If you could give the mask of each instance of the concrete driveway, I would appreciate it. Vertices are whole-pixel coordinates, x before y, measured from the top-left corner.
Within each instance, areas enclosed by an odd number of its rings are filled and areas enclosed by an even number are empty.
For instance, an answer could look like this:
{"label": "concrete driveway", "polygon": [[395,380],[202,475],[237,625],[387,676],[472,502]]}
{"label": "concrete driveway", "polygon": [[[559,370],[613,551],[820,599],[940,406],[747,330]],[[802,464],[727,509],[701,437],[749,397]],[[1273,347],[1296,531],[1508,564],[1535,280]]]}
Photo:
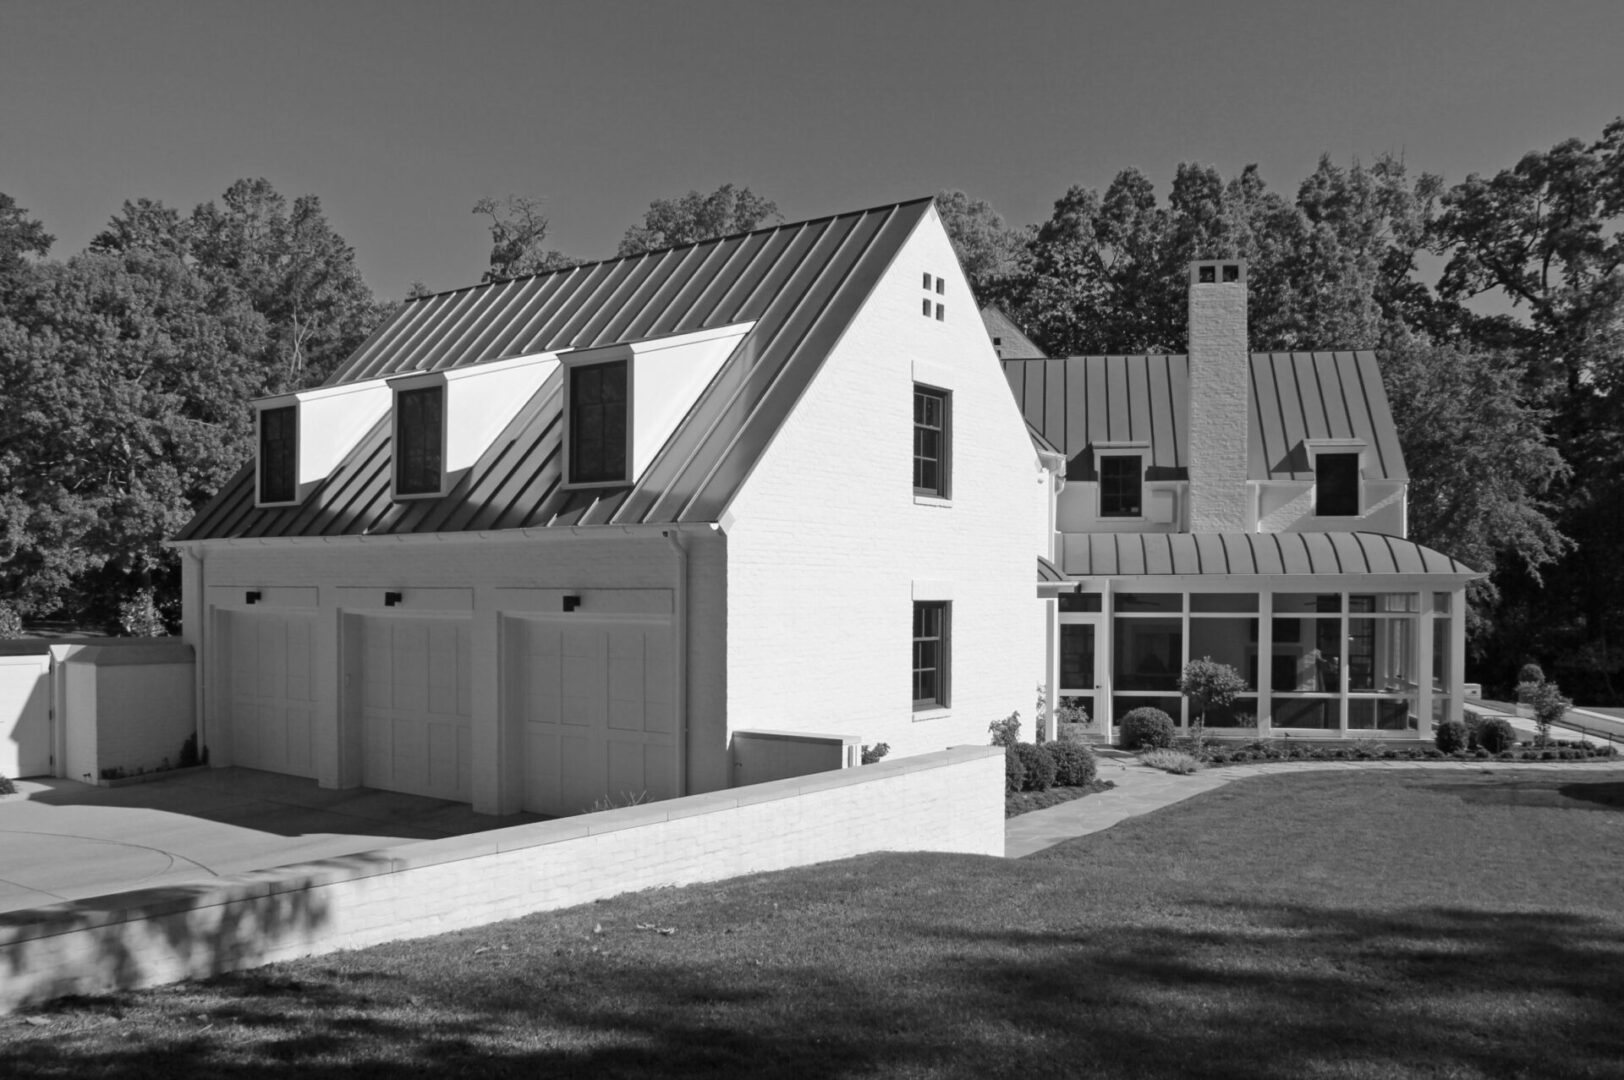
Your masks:
{"label": "concrete driveway", "polygon": [[238,768],[202,770],[141,784],[109,789],[60,779],[17,781],[19,795],[0,797],[0,912],[155,886],[205,881],[220,876],[372,850],[403,842],[465,834],[541,820],[541,815],[522,814],[498,817],[473,813],[469,805],[369,789],[323,790],[314,781]]}

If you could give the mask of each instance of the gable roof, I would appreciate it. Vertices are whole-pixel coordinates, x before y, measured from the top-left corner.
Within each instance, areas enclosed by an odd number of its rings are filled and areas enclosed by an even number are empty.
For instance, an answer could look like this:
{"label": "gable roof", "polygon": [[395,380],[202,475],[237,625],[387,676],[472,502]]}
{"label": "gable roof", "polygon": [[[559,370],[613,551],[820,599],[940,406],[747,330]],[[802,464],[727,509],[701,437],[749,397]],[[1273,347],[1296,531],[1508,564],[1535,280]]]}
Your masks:
{"label": "gable roof", "polygon": [[[1087,448],[1097,442],[1148,441],[1147,479],[1188,479],[1189,371],[1187,355],[1139,355],[1003,361],[1006,376],[1028,422],[1068,457],[1070,479],[1093,480],[1093,462]],[[1313,480],[1311,463],[1302,449],[1304,439],[1360,439],[1366,444],[1365,473],[1366,479],[1408,479],[1374,352],[1253,353],[1250,360],[1249,480]]]}
{"label": "gable roof", "polygon": [[981,308],[980,315],[995,352],[1000,359],[1038,359],[1047,358],[1047,354],[1031,340],[998,305],[989,304]]}
{"label": "gable roof", "polygon": [[390,498],[390,423],[386,416],[298,507],[255,508],[252,460],[182,530],[177,540],[462,531],[560,525],[697,523],[717,521],[857,310],[933,203],[926,198],[626,257],[512,281],[476,286],[408,301],[334,374],[328,385],[459,367],[532,354],[635,342],[747,322],[754,323],[664,447],[632,486],[590,490],[561,489],[562,375],[555,371],[447,495],[398,503]]}

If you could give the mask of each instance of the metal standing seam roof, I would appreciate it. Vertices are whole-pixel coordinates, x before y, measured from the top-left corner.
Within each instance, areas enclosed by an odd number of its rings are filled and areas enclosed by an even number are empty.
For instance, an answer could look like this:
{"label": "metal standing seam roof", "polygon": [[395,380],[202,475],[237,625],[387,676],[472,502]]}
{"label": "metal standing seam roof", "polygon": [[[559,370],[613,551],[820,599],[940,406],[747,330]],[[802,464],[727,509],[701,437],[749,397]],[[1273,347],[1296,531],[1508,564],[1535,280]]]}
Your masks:
{"label": "metal standing seam roof", "polygon": [[359,348],[326,385],[453,368],[512,357],[645,340],[748,322],[755,323],[636,484],[612,489],[562,490],[562,375],[555,371],[447,495],[436,499],[395,502],[390,495],[390,423],[384,417],[298,507],[255,508],[252,460],[182,530],[177,540],[464,531],[555,525],[608,525],[717,521],[848,323],[932,204],[926,199],[796,223],[507,282],[476,286],[409,301]]}
{"label": "metal standing seam roof", "polygon": [[[1093,533],[1065,535],[1061,565],[1066,579],[1105,576],[1206,575],[1233,576],[1427,574],[1481,577],[1480,573],[1453,558],[1409,540],[1372,532],[1319,533],[1292,532],[1288,533]],[[1040,564],[1038,580],[1052,582]]]}
{"label": "metal standing seam roof", "polygon": [[[1006,377],[1028,422],[1069,458],[1068,479],[1096,480],[1090,445],[1103,442],[1146,441],[1151,446],[1146,479],[1187,479],[1189,412],[1188,356],[1184,355],[1134,355],[1003,361]],[[1303,439],[1360,439],[1366,444],[1365,475],[1366,479],[1408,479],[1374,352],[1253,353],[1250,359],[1249,479],[1312,480],[1313,473],[1303,447]]]}

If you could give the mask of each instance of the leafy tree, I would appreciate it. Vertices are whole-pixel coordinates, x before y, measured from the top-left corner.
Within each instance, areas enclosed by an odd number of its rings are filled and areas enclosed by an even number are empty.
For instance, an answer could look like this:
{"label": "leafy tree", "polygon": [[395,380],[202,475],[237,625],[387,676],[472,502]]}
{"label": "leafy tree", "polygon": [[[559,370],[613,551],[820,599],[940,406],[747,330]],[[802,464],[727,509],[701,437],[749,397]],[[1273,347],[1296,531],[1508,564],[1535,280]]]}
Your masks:
{"label": "leafy tree", "polygon": [[1457,301],[1495,290],[1509,299],[1523,318],[1465,322],[1463,332],[1482,341],[1492,334],[1520,355],[1524,393],[1550,410],[1553,441],[1572,471],[1553,489],[1560,529],[1574,540],[1573,549],[1543,575],[1543,587],[1502,581],[1507,597],[1496,661],[1503,669],[1528,652],[1552,658],[1582,695],[1615,700],[1619,691],[1612,678],[1624,665],[1624,568],[1616,554],[1624,545],[1624,520],[1616,511],[1624,497],[1624,119],[1612,121],[1593,144],[1570,138],[1545,151],[1528,152],[1515,166],[1486,178],[1474,174],[1444,193],[1433,243],[1450,257],[1438,289],[1444,298]]}
{"label": "leafy tree", "polygon": [[[1414,338],[1394,343],[1382,356],[1383,380],[1410,472],[1408,508],[1410,538],[1450,555],[1475,568],[1491,572],[1505,559],[1538,580],[1540,568],[1552,564],[1572,547],[1553,522],[1549,493],[1569,471],[1546,431],[1549,414],[1522,401],[1520,361],[1514,354],[1472,351],[1462,344],[1431,345]],[[1498,593],[1489,581],[1473,585],[1481,602],[1493,601]]]}
{"label": "leafy tree", "polygon": [[783,220],[775,203],[757,196],[748,188],[726,183],[707,195],[694,190],[674,199],[657,199],[651,203],[642,223],[628,228],[620,244],[616,255],[627,256],[668,247],[693,243],[755,229],[765,224]]}
{"label": "leafy tree", "polygon": [[319,385],[365,338],[385,314],[360,275],[352,247],[329,226],[316,195],[299,196],[290,207],[265,179],[239,180],[224,193],[219,206],[212,202],[197,207],[189,220],[190,254],[205,274],[242,292],[269,327],[268,359],[281,369],[284,386]]}
{"label": "leafy tree", "polygon": [[583,261],[543,246],[550,223],[541,210],[544,200],[537,196],[510,195],[502,204],[487,196],[476,202],[472,212],[491,218],[489,229],[492,241],[489,267],[482,277],[485,282],[500,281],[572,267]]}
{"label": "leafy tree", "polygon": [[25,209],[17,205],[13,197],[0,192],[0,296],[26,276],[30,265],[27,256],[45,257],[55,239],[45,231],[43,223],[30,217]]}
{"label": "leafy tree", "polygon": [[271,373],[259,362],[267,336],[266,322],[238,294],[222,289],[174,256],[135,251],[90,253],[39,267],[0,322],[0,390],[9,406],[0,413],[0,589],[28,613],[111,618],[119,600],[159,584],[172,591],[173,556],[161,543],[176,532],[198,504],[220,486],[241,461],[250,436],[246,399],[266,393]]}
{"label": "leafy tree", "polygon": [[1025,257],[1027,238],[1022,231],[1008,226],[1001,215],[986,201],[974,198],[959,190],[943,190],[936,195],[936,205],[961,265],[979,302],[987,303],[999,298],[1002,289],[1017,272]]}

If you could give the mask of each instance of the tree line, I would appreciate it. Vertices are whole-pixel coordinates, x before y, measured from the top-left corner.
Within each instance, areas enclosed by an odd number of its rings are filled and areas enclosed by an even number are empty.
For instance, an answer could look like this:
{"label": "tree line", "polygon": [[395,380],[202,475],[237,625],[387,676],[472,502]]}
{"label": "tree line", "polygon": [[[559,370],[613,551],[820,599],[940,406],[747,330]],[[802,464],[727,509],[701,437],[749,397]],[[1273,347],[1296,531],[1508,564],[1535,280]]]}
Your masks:
{"label": "tree line", "polygon": [[[1377,349],[1410,472],[1410,537],[1493,574],[1471,591],[1471,668],[1485,683],[1509,683],[1521,662],[1536,658],[1588,701],[1618,699],[1624,610],[1624,421],[1618,387],[1624,368],[1624,117],[1593,140],[1570,139],[1495,173],[1450,184],[1390,156],[1341,168],[1325,158],[1290,196],[1270,189],[1254,165],[1227,179],[1210,166],[1179,165],[1165,200],[1138,170],[1124,170],[1102,191],[1073,186],[1040,224],[1012,226],[988,203],[956,190],[937,196],[943,219],[978,298],[1003,307],[1050,355],[1184,351],[1186,267],[1193,258],[1248,259],[1252,347],[1258,350]],[[367,289],[349,244],[329,226],[314,195],[288,201],[263,180],[244,180],[185,215],[148,198],[127,202],[83,252],[54,262],[47,228],[3,193],[0,200],[0,561],[0,604],[31,618],[153,629],[176,620],[176,559],[162,545],[251,453],[251,398],[320,384],[394,307]],[[773,202],[732,185],[657,201],[623,234],[617,256],[710,238],[783,220]],[[492,240],[486,282],[559,269],[585,261],[550,247],[543,199],[520,195],[475,204]],[[1511,314],[1484,314],[1475,297],[1496,296]]]}

